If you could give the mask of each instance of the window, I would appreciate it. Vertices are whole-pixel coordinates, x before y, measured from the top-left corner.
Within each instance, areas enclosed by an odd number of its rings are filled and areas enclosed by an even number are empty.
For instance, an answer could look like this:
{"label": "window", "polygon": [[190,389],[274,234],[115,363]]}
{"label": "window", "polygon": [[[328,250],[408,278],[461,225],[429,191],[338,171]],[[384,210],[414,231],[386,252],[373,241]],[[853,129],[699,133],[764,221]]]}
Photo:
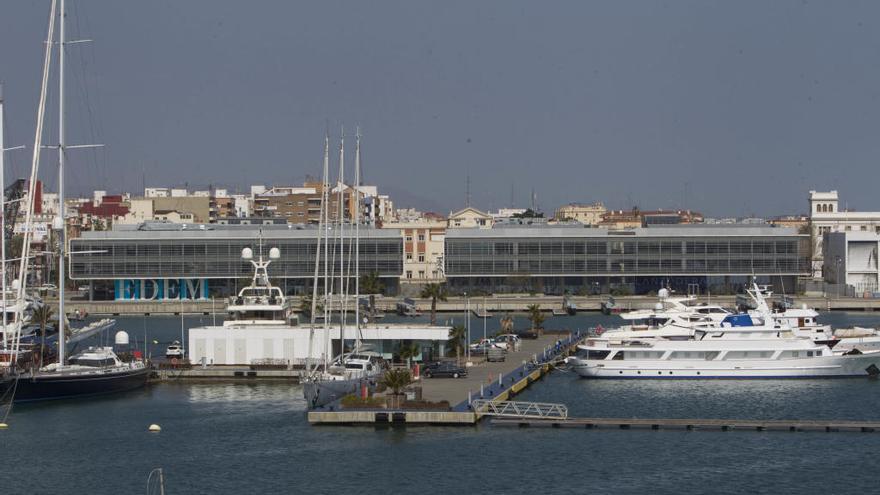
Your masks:
{"label": "window", "polygon": [[420,254],[419,256],[418,254],[418,262],[422,262],[421,263],[425,262],[425,258],[424,254]]}
{"label": "window", "polygon": [[420,242],[424,242],[425,240],[425,233],[424,235],[423,233],[418,235],[418,241]]}
{"label": "window", "polygon": [[412,279],[412,272],[413,271],[409,270],[407,271],[406,272],[406,278],[408,279]]}
{"label": "window", "polygon": [[425,272],[424,270],[420,270],[418,273],[418,277],[421,279],[425,278]]}
{"label": "window", "polygon": [[407,235],[405,238],[406,241],[408,242],[412,242],[413,239],[411,235]]}
{"label": "window", "polygon": [[410,261],[411,262],[413,258],[411,253],[407,253],[406,256],[406,261]]}

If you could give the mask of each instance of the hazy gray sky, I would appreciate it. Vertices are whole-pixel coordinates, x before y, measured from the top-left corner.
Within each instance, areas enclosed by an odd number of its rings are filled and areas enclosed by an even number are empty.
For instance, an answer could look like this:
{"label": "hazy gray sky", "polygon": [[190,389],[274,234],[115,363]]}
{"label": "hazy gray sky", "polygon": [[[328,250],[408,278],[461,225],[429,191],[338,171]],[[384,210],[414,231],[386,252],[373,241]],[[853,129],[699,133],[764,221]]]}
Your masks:
{"label": "hazy gray sky", "polygon": [[[68,36],[94,38],[94,44],[69,46],[69,142],[97,139],[109,146],[103,152],[73,151],[69,184],[79,193],[103,186],[111,190],[139,191],[145,174],[147,185],[214,184],[245,190],[250,183],[291,184],[319,171],[324,127],[363,126],[365,180],[393,194],[398,204],[448,210],[464,205],[466,174],[471,174],[472,204],[485,209],[527,204],[532,186],[544,210],[566,202],[602,200],[611,207],[690,207],[714,216],[805,212],[807,190],[837,188],[850,208],[880,210],[877,188],[880,164],[880,2],[538,1],[324,1],[68,0]],[[4,0],[0,6],[0,78],[5,84],[9,145],[32,141],[49,0]],[[26,154],[11,153],[13,172],[20,174],[29,162]],[[52,87],[49,140],[55,140],[56,94]]]}

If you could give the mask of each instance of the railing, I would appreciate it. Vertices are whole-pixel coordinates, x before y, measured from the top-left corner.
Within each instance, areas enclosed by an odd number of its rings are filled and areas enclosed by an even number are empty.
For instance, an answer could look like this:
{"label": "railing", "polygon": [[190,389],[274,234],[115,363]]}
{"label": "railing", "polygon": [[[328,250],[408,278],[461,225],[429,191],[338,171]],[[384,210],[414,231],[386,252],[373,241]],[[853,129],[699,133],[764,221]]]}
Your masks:
{"label": "railing", "polygon": [[478,400],[473,400],[471,404],[474,412],[482,416],[488,416],[529,419],[566,419],[568,416],[568,408],[563,404],[508,401],[493,401],[480,399]]}

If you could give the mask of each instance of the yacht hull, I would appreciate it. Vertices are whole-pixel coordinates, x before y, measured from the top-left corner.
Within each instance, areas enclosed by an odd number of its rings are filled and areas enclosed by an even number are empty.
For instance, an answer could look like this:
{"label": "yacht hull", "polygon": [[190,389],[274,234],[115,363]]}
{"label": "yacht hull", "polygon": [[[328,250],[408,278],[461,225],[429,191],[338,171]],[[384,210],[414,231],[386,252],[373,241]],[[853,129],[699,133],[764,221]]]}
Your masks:
{"label": "yacht hull", "polygon": [[0,395],[4,395],[10,388],[15,387],[14,399],[15,403],[78,398],[125,392],[145,386],[151,370],[147,367],[97,374],[71,374],[47,372],[38,372],[33,375],[29,374],[21,374],[16,381],[15,376],[7,377],[0,385]]}
{"label": "yacht hull", "polygon": [[589,378],[638,379],[726,379],[858,377],[875,376],[880,372],[880,353],[863,354],[844,356],[840,355],[777,361],[759,360],[716,361],[682,360],[644,360],[616,361],[569,358],[569,366],[582,377]]}
{"label": "yacht hull", "polygon": [[376,379],[366,378],[347,378],[349,379],[329,380],[309,380],[303,382],[303,394],[309,408],[312,409],[321,408],[339,400],[346,395],[358,394],[362,386],[365,385],[372,391],[375,387]]}

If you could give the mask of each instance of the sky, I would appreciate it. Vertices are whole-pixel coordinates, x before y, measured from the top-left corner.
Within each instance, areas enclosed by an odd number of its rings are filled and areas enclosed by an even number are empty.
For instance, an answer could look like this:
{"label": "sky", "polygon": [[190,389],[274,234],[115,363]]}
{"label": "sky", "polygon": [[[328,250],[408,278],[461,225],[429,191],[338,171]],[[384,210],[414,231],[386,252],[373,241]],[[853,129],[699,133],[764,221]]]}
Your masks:
{"label": "sky", "polygon": [[[750,1],[393,1],[67,0],[67,37],[94,40],[66,47],[68,144],[102,142],[102,149],[70,150],[66,185],[75,193],[86,194],[95,189],[141,193],[143,186],[225,187],[245,193],[251,184],[290,185],[320,174],[324,132],[330,129],[335,168],[339,134],[345,127],[347,164],[352,165],[355,125],[361,126],[364,181],[391,195],[397,205],[447,212],[465,206],[470,176],[470,205],[484,209],[530,205],[533,190],[538,207],[548,212],[564,203],[601,201],[611,208],[692,208],[712,217],[806,213],[808,190],[839,190],[844,207],[880,211],[877,189],[880,164],[880,2]],[[6,147],[24,143],[32,148],[49,0],[4,0],[0,5],[0,74],[6,101]],[[50,88],[46,143],[57,142],[57,81]],[[24,176],[30,163],[29,152],[7,152],[8,176]],[[41,166],[48,188],[57,184],[56,153],[47,149]]]}

